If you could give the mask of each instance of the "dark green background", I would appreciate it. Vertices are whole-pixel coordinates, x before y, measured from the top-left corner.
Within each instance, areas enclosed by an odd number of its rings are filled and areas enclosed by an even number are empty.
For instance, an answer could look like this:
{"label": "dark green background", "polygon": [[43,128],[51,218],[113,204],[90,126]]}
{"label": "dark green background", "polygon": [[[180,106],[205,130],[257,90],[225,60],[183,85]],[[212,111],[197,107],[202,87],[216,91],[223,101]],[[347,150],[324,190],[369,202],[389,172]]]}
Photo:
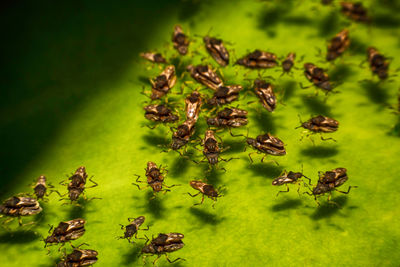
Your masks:
{"label": "dark green background", "polygon": [[[87,218],[87,233],[73,244],[87,243],[99,252],[98,266],[118,266],[139,265],[143,262],[138,257],[143,241],[135,246],[114,238],[122,234],[118,224],[127,224],[127,217],[146,216],[146,223],[151,227],[148,235],[164,232],[180,232],[185,234],[185,247],[170,258],[183,257],[188,261],[175,264],[185,266],[287,266],[308,265],[398,266],[400,259],[399,197],[400,147],[398,117],[389,107],[395,105],[399,86],[398,78],[379,84],[365,63],[361,69],[358,64],[366,59],[365,50],[371,44],[392,59],[390,68],[392,72],[400,66],[399,1],[364,1],[374,19],[371,25],[352,23],[340,14],[337,6],[322,7],[315,1],[177,1],[103,3],[95,1],[54,3],[50,1],[21,1],[2,5],[0,20],[2,25],[1,112],[1,201],[17,193],[31,190],[28,185],[42,173],[63,193],[67,190],[57,184],[80,165],[84,165],[100,186],[87,191],[88,197],[102,197],[86,204],[84,209],[61,205],[56,194],[51,195],[49,203],[43,203],[44,211],[37,219],[39,224],[30,230],[11,224],[12,233],[0,229],[0,261],[3,266],[52,266],[61,256],[54,247],[48,257],[40,239],[47,234],[48,225],[79,217]],[[175,153],[158,153],[163,149],[156,146],[168,144],[171,133],[162,127],[152,131],[145,126],[142,107],[147,99],[140,94],[143,85],[149,87],[148,78],[155,76],[161,71],[137,57],[140,52],[154,49],[167,54],[179,66],[178,75],[189,62],[199,63],[206,54],[201,39],[193,34],[205,35],[212,27],[211,34],[230,42],[231,56],[236,58],[256,48],[272,51],[283,57],[292,50],[305,57],[304,62],[315,62],[328,69],[332,79],[342,83],[325,103],[323,93],[316,96],[313,88],[301,90],[297,82],[308,84],[301,70],[294,70],[294,76],[279,77],[280,73],[270,69],[264,74],[276,77],[278,104],[276,111],[270,114],[253,104],[248,107],[250,113],[249,134],[253,136],[268,131],[284,140],[288,154],[276,159],[281,165],[277,166],[270,162],[250,164],[240,138],[235,139],[226,134],[219,134],[231,148],[223,157],[241,157],[223,165],[228,172],[216,171],[206,174],[207,167],[181,158]],[[329,207],[322,197],[320,208],[306,195],[298,196],[293,185],[290,193],[275,198],[278,189],[271,186],[271,181],[284,169],[300,171],[302,164],[306,175],[316,181],[318,172],[346,166],[350,178],[343,188],[353,184],[359,187],[346,196],[334,192],[334,199],[343,208]],[[150,190],[139,191],[131,184],[135,173],[143,175],[143,169],[149,160],[168,165],[167,184],[183,184],[169,193],[150,200]],[[304,119],[320,113],[340,120],[339,132],[331,135],[337,142],[323,142],[315,135],[316,147],[306,138],[299,142],[302,131],[293,129],[299,125],[298,114]],[[194,191],[187,185],[190,179],[206,177],[216,186],[225,185],[226,191],[213,210],[209,199],[201,206],[190,208],[196,202],[185,193]],[[326,42],[344,27],[349,27],[352,44],[348,52],[334,64],[320,63],[324,56],[317,56],[317,47],[325,51]],[[179,59],[170,42],[173,25],[180,23],[193,40],[189,50],[199,52]],[[248,89],[250,83],[243,78],[255,78],[257,73],[228,65],[222,71],[227,84],[241,83]],[[241,107],[255,98],[247,93],[241,100]],[[196,136],[202,136],[205,127],[202,117]],[[217,66],[209,55],[205,61]],[[160,265],[169,264],[162,258]]]}

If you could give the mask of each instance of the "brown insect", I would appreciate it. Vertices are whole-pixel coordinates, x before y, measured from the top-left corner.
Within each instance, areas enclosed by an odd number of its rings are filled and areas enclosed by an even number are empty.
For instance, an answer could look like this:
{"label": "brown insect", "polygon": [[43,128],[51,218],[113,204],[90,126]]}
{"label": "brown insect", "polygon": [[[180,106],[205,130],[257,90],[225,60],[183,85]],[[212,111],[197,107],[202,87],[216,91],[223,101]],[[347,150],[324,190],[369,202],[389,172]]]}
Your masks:
{"label": "brown insect", "polygon": [[[307,79],[311,82],[317,87],[323,89],[327,93],[331,91],[332,91],[333,87],[330,81],[329,82],[329,77],[327,73],[323,69],[318,67],[312,63],[305,63],[304,65],[304,69],[305,69],[304,73]],[[304,88],[308,88],[309,87],[305,87],[301,86]]]}
{"label": "brown insect", "polygon": [[189,41],[188,37],[184,34],[181,26],[180,25],[176,25],[172,36],[172,40],[174,48],[182,55],[186,55],[188,51]]}
{"label": "brown insect", "polygon": [[[47,237],[44,241],[45,243],[45,247],[46,247],[48,243],[62,243],[63,246],[65,242],[68,242],[80,238],[85,232],[84,224],[85,226],[86,221],[83,219],[78,218],[80,219],[76,219],[64,222],[60,222],[58,226],[54,229],[51,235]],[[52,225],[48,232],[50,233],[53,228],[53,226]]]}
{"label": "brown insect", "polygon": [[[248,122],[247,117],[248,112],[245,110],[240,109],[236,108],[225,108],[225,109],[217,113],[217,116],[213,118],[207,118],[207,124],[211,126],[222,127],[227,127],[229,130],[231,135],[234,136],[231,131],[231,127],[235,128],[247,125]],[[238,136],[242,136],[240,135],[235,135]]]}
{"label": "brown insect", "polygon": [[165,68],[163,72],[153,80],[150,80],[150,81],[152,85],[152,93],[150,97],[152,100],[159,99],[168,93],[173,86],[175,85],[176,81],[175,67],[172,65],[170,65]]}
{"label": "brown insect", "polygon": [[201,202],[194,204],[195,205],[193,206],[202,204],[204,201],[204,197],[206,196],[213,200],[214,202],[212,206],[214,208],[215,203],[217,200],[217,198],[222,196],[222,195],[218,193],[218,192],[212,185],[204,183],[205,182],[200,181],[192,180],[194,181],[190,181],[190,183],[191,187],[199,191],[199,192],[194,195],[188,193],[191,197],[195,197],[201,193],[202,194],[202,198]]}
{"label": "brown insect", "polygon": [[254,90],[264,108],[265,108],[270,112],[271,112],[275,109],[276,105],[276,99],[275,95],[273,91],[273,85],[263,80],[257,79],[254,82]]}
{"label": "brown insect", "polygon": [[[124,230],[125,230],[124,235],[124,236],[118,238],[121,239],[127,239],[129,243],[135,243],[132,241],[131,240],[134,235],[136,239],[137,237],[137,233],[139,229],[139,228],[144,222],[145,221],[145,217],[144,216],[140,216],[137,218],[128,218],[129,223],[127,226],[121,225],[121,229]],[[147,225],[147,229],[140,229],[143,230],[149,230],[149,228]]]}
{"label": "brown insect", "polygon": [[165,185],[164,181],[165,175],[169,172],[164,168],[158,168],[156,164],[156,163],[149,161],[147,164],[147,168],[145,169],[146,173],[147,180],[146,182],[138,180],[140,179],[140,175],[135,174],[135,176],[137,176],[136,182],[139,183],[146,183],[146,186],[141,188],[138,184],[134,183],[131,183],[136,186],[137,186],[139,190],[146,189],[144,188],[150,187],[153,189],[154,197],[157,192],[164,191],[164,193],[171,190],[167,189],[163,189],[163,186],[169,188],[174,186],[176,185],[169,186]]}
{"label": "brown insect", "polygon": [[[251,138],[247,138],[246,143],[258,151],[249,153],[249,157],[251,162],[253,162],[253,160],[251,156],[251,154],[258,153],[263,153],[265,154],[261,160],[261,162],[263,162],[265,157],[269,154],[269,155],[280,156],[286,155],[286,151],[284,147],[284,143],[279,138],[275,137],[268,133],[266,134],[260,135],[256,137],[256,139]],[[279,165],[276,161],[275,164]]]}
{"label": "brown insect", "polygon": [[303,177],[309,181],[308,185],[311,185],[311,179],[307,177],[301,172],[295,172],[291,171],[287,172],[285,169],[282,174],[281,174],[276,178],[272,181],[272,185],[277,186],[285,185],[287,189],[286,191],[280,191],[277,193],[277,197],[281,192],[289,192],[289,189],[288,184],[298,184],[299,186],[297,191],[299,194],[300,186],[300,182]]}
{"label": "brown insect", "polygon": [[185,107],[186,113],[186,120],[192,120],[196,122],[197,122],[199,116],[200,110],[202,103],[202,99],[200,93],[197,91],[193,91],[190,95],[189,94],[185,100],[186,109]]}
{"label": "brown insect", "polygon": [[223,86],[223,82],[221,78],[207,65],[197,65],[199,66],[188,65],[186,70],[190,72],[192,78],[211,89],[216,90],[220,87]]}
{"label": "brown insect", "polygon": [[[88,187],[86,187],[87,176],[86,170],[84,166],[80,166],[75,172],[72,176],[67,179],[71,181],[67,184],[63,181],[59,183],[63,185],[68,185],[68,199],[71,200],[71,203],[78,200],[79,196],[82,194],[84,199],[86,199],[86,197],[84,194],[84,190],[89,188],[93,188],[99,185],[91,179],[93,178],[89,178],[88,180],[92,182],[93,184],[92,186]],[[98,198],[92,198],[88,200],[95,199],[100,199]],[[79,205],[80,204],[76,203],[75,204],[79,206]]]}
{"label": "brown insect", "polygon": [[154,63],[166,63],[166,59],[159,53],[147,52],[143,52],[145,53],[140,53],[140,55],[141,57]]}
{"label": "brown insect", "polygon": [[[179,260],[185,260],[181,258],[178,258],[172,261],[169,259],[167,253],[173,252],[183,248],[184,244],[182,240],[184,237],[184,235],[179,233],[170,233],[166,234],[160,233],[157,237],[152,240],[149,245],[147,240],[145,245],[141,251],[142,254],[146,254],[157,255],[157,258],[153,262],[153,266],[161,256],[161,255],[165,255],[169,263],[173,263]],[[145,259],[146,256],[143,257],[144,264],[146,264]]]}
{"label": "brown insect", "polygon": [[174,122],[178,120],[179,118],[177,115],[173,114],[171,110],[166,106],[162,104],[158,105],[159,104],[152,104],[144,107],[145,113],[145,118],[152,121],[166,123]]}
{"label": "brown insect", "polygon": [[71,254],[65,255],[64,256],[62,260],[62,261],[57,264],[57,267],[73,267],[90,266],[96,263],[98,259],[97,260],[98,253],[97,251],[90,249],[82,249],[74,248],[73,252]]}
{"label": "brown insect", "polygon": [[[310,118],[309,120],[305,122],[301,122],[301,118],[300,121],[301,125],[297,127],[296,128],[296,129],[300,127],[301,127],[310,131],[310,132],[307,136],[307,138],[310,134],[317,133],[329,133],[337,131],[339,126],[339,122],[336,120],[325,116],[319,115],[318,116]],[[321,134],[321,139],[324,140],[331,140],[336,141],[332,138],[330,138],[324,139]]]}
{"label": "brown insect", "polygon": [[182,147],[186,145],[190,138],[194,133],[195,129],[195,125],[196,121],[189,119],[182,124],[178,126],[176,131],[173,133],[172,138],[172,142],[171,147],[173,150],[177,150]]}
{"label": "brown insect", "polygon": [[357,186],[349,186],[348,191],[342,191],[335,189],[345,183],[348,180],[347,171],[345,168],[337,168],[333,170],[323,173],[319,172],[319,180],[317,184],[313,189],[311,193],[309,192],[305,192],[306,194],[314,196],[314,198],[319,206],[320,204],[317,199],[317,196],[322,195],[329,192],[328,201],[330,203],[337,205],[336,203],[330,200],[332,191],[337,191],[341,193],[348,194],[351,188],[357,188]]}
{"label": "brown insect", "polygon": [[375,48],[370,46],[367,50],[367,54],[368,60],[372,73],[378,75],[378,77],[382,80],[386,79],[388,76],[389,61]]}
{"label": "brown insect", "polygon": [[[34,192],[35,195],[38,200],[40,199],[44,200],[44,197],[50,195],[48,194],[47,193],[47,187],[51,188],[55,187],[54,186],[50,184],[46,184],[46,177],[43,175],[41,175],[37,180],[37,181],[33,188]],[[52,190],[52,192],[54,191],[56,190]]]}
{"label": "brown insect", "polygon": [[369,22],[370,20],[367,10],[363,5],[362,2],[350,3],[352,2],[341,2],[341,12],[346,16],[351,19],[355,21],[362,22]]}
{"label": "brown insect", "polygon": [[36,199],[28,197],[17,196],[13,196],[3,202],[0,206],[0,214],[11,217],[3,222],[4,225],[12,221],[16,217],[18,217],[18,221],[20,226],[32,224],[33,222],[27,224],[23,224],[22,221],[21,216],[30,216],[38,214],[42,211],[42,209],[39,203]]}
{"label": "brown insect", "polygon": [[229,54],[227,50],[224,45],[222,40],[213,37],[205,36],[203,39],[204,42],[207,50],[219,65],[224,66],[228,65],[229,63]]}
{"label": "brown insect", "polygon": [[295,62],[294,62],[296,57],[296,53],[290,52],[287,56],[283,61],[282,64],[282,68],[283,72],[281,76],[286,73],[290,73],[290,72],[293,67]]}
{"label": "brown insect", "polygon": [[218,105],[222,105],[230,103],[238,99],[239,95],[239,92],[244,88],[240,85],[225,85],[227,86],[222,86],[217,89],[211,99],[209,99],[207,103],[214,106]]}
{"label": "brown insect", "polygon": [[328,45],[327,50],[326,60],[329,61],[335,60],[338,57],[349,47],[350,43],[349,34],[349,30],[345,29],[336,34],[330,41]]}
{"label": "brown insect", "polygon": [[272,53],[258,50],[256,50],[237,60],[236,64],[238,64],[244,66],[248,68],[271,68],[277,66],[278,64],[276,55]]}

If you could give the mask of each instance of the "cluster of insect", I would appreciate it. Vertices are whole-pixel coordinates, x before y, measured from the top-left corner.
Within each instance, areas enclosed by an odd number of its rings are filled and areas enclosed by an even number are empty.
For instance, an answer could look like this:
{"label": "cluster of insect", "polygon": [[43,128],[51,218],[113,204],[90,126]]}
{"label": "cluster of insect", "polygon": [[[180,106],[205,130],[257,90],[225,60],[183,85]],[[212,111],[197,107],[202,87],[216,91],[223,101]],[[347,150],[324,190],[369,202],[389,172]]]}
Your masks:
{"label": "cluster of insect", "polygon": [[[232,128],[242,128],[248,124],[248,110],[230,105],[238,99],[245,86],[226,83],[220,70],[213,69],[210,64],[187,65],[180,79],[187,73],[193,80],[183,80],[180,95],[195,80],[201,89],[193,89],[184,99],[181,104],[175,105],[168,102],[168,96],[178,80],[177,67],[160,53],[146,52],[139,55],[163,70],[157,77],[150,79],[151,90],[142,92],[151,99],[149,104],[144,107],[146,119],[153,122],[152,129],[159,125],[169,125],[171,132],[171,142],[166,151],[174,151],[198,164],[205,162],[209,164],[209,169],[218,168],[227,171],[217,165],[222,161],[230,161],[236,158],[223,159],[220,154],[230,147],[223,147],[223,140],[215,133],[225,129],[234,137],[244,138],[243,142],[254,150],[248,157],[253,162],[252,154],[262,154],[261,163],[268,156],[286,156],[285,142],[269,133],[261,133],[253,139],[247,135],[233,133]],[[67,193],[61,194],[50,184],[46,183],[46,177],[41,175],[33,186],[33,193],[25,193],[14,196],[4,201],[0,208],[1,215],[8,217],[2,224],[5,225],[16,217],[21,226],[35,223],[22,223],[22,217],[37,215],[43,211],[39,201],[48,201],[48,196],[54,192],[60,195],[63,205],[70,204],[81,206],[79,200],[89,201],[96,198],[86,198],[85,190],[98,185],[86,174],[86,169],[82,166],[60,184],[66,187]],[[63,255],[57,266],[87,266],[96,263],[98,252],[91,249],[80,249],[85,243],[75,247],[70,242],[84,236],[86,219],[77,218],[60,222],[57,227],[50,226],[48,237],[43,238],[45,246],[60,245],[58,252],[68,241],[74,250],[68,255],[65,249]],[[306,188],[305,194],[313,196],[319,206],[318,197],[327,193],[329,203],[337,204],[331,200],[331,194],[335,191],[348,194],[353,186],[349,186],[346,192],[337,189],[348,180],[346,168],[337,168],[330,171],[320,172],[317,183],[313,186],[310,178],[305,176],[302,172],[284,171],[271,182],[273,186],[286,186],[286,190],[278,191],[277,195],[283,192],[289,192],[289,184],[296,184],[298,193],[302,185]],[[135,243],[134,238],[147,240],[141,250],[144,262],[147,255],[156,255],[153,265],[163,254],[170,263],[185,259],[179,258],[170,261],[168,254],[184,247],[183,239],[184,235],[180,233],[160,233],[151,239],[146,236],[138,237],[138,230],[150,230],[143,227],[145,216],[134,218],[128,218],[128,224],[120,227],[125,233],[117,239],[127,239],[129,243]],[[282,75],[286,74],[291,75],[297,64],[295,52],[289,52],[286,57],[279,58],[276,54],[257,49],[233,61],[236,68],[246,68],[250,71],[281,67]],[[149,160],[145,169],[146,180],[142,180],[139,174],[133,183],[139,190],[151,188],[155,198],[159,192],[167,193],[174,185],[166,185],[165,179],[168,172],[166,168]],[[305,88],[313,86],[327,95],[335,90],[338,85],[331,81],[327,71],[313,63],[308,62],[303,65],[305,77],[311,85],[300,87]],[[337,131],[340,123],[336,120],[319,114],[302,123],[296,128],[304,128],[307,137],[313,134],[319,134],[322,140],[335,140],[331,138],[324,138],[323,135]],[[251,82],[252,92],[258,99],[262,107],[269,112],[273,112],[277,104],[277,99],[274,91],[276,86],[260,76]],[[223,40],[206,35],[203,39],[206,50],[219,66],[224,67],[229,66],[231,58]],[[349,30],[345,28],[328,41],[325,61],[333,61],[339,57],[349,48],[351,40]],[[369,47],[366,52],[371,73],[383,81],[389,77],[389,60],[374,47]],[[213,201],[212,208],[222,195],[222,190],[202,179],[192,179],[189,184],[197,193],[188,193],[192,198],[201,195],[201,201],[193,205],[202,205],[206,196]],[[341,12],[350,19],[359,22],[370,22],[367,11],[361,3],[341,2]],[[172,43],[180,57],[190,54],[189,46],[193,40],[186,34],[181,26],[176,25],[172,34]],[[200,140],[194,140],[193,135],[202,113],[208,128]],[[193,159],[187,151],[188,146],[202,152],[201,160]],[[203,87],[210,89],[213,95],[200,93]],[[400,114],[400,96],[397,110]],[[323,4],[329,4],[333,1],[322,1]],[[180,113],[184,113],[182,121]],[[87,181],[92,183],[89,187]]]}

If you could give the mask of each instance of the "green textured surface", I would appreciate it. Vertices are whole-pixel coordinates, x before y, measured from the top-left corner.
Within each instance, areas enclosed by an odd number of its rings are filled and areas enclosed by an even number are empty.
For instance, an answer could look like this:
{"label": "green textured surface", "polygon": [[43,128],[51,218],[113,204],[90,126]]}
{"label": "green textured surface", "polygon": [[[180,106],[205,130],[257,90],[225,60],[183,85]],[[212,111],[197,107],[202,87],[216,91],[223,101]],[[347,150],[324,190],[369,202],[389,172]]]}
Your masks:
{"label": "green textured surface", "polygon": [[[399,118],[387,107],[396,103],[399,81],[378,84],[375,76],[372,82],[358,83],[364,79],[373,79],[366,63],[362,69],[357,65],[366,58],[365,50],[368,45],[376,46],[383,54],[393,57],[390,70],[400,67],[399,2],[367,2],[375,18],[374,25],[350,24],[335,8],[318,6],[319,1],[295,3],[244,1],[183,2],[169,1],[128,6],[102,5],[95,2],[77,5],[43,6],[17,4],[5,8],[1,19],[10,39],[1,45],[5,58],[3,88],[5,93],[1,100],[2,179],[1,200],[30,189],[27,185],[42,173],[63,193],[67,190],[57,183],[81,164],[100,186],[87,190],[88,197],[102,197],[86,204],[84,209],[61,205],[56,194],[52,195],[38,219],[39,224],[30,231],[12,224],[13,233],[0,232],[0,266],[52,266],[60,256],[55,246],[47,257],[40,235],[47,236],[48,225],[79,217],[87,219],[86,234],[72,244],[88,243],[99,252],[98,266],[129,266],[142,264],[139,254],[143,241],[134,246],[115,237],[122,235],[119,224],[126,224],[128,217],[146,216],[145,225],[150,225],[149,235],[165,232],[180,232],[184,234],[185,248],[171,254],[171,258],[181,257],[187,260],[174,264],[184,266],[350,266],[399,266],[400,212],[399,208],[400,139],[394,127]],[[254,103],[248,107],[250,113],[249,136],[255,136],[264,132],[270,132],[286,142],[287,156],[276,158],[280,165],[269,162],[260,163],[260,155],[252,166],[243,151],[243,138],[231,138],[228,133],[219,134],[230,148],[222,157],[241,157],[222,165],[228,172],[216,171],[206,175],[207,166],[195,164],[179,157],[177,153],[162,153],[158,145],[168,144],[171,133],[165,128],[147,129],[142,107],[146,98],[140,94],[143,85],[148,86],[147,78],[156,76],[160,71],[138,58],[138,52],[154,49],[176,56],[170,41],[173,26],[178,22],[187,33],[205,35],[212,26],[211,34],[230,42],[237,57],[256,48],[272,51],[281,56],[293,51],[305,57],[304,61],[318,62],[322,58],[315,55],[317,46],[325,51],[326,41],[343,28],[349,27],[352,47],[335,65],[317,63],[328,69],[333,80],[344,82],[325,101],[322,93],[315,97],[315,89],[301,90],[297,82],[308,84],[301,70],[295,70],[293,76],[279,77],[280,73],[269,69],[264,74],[276,77],[278,97],[281,101],[274,113],[267,113]],[[349,181],[343,186],[358,185],[348,196],[334,193],[333,198],[342,208],[327,206],[323,196],[320,207],[307,195],[298,195],[294,185],[289,193],[275,197],[280,188],[272,187],[271,182],[283,169],[299,171],[302,164],[306,175],[316,182],[318,172],[340,167],[348,168]],[[169,171],[165,184],[183,184],[149,202],[151,189],[140,191],[132,185],[135,173],[143,175],[147,160],[166,165]],[[337,142],[321,141],[314,135],[315,146],[306,138],[299,142],[302,131],[293,129],[299,125],[298,114],[304,119],[319,114],[330,116],[340,121],[339,131],[331,135]],[[226,187],[225,196],[217,201],[214,210],[208,198],[202,206],[190,207],[199,199],[192,199],[185,193],[193,191],[187,182],[207,176],[212,184]],[[229,66],[222,70],[227,84],[250,84],[242,78],[247,70]],[[190,48],[206,56],[201,39],[195,36]],[[183,57],[182,66],[190,62],[200,63],[201,55]],[[242,108],[255,97],[249,94],[240,101]],[[203,118],[196,134],[202,137],[205,127]],[[253,71],[246,78],[255,78],[258,73]],[[208,55],[206,62],[217,65]],[[169,265],[163,257],[158,264]]]}

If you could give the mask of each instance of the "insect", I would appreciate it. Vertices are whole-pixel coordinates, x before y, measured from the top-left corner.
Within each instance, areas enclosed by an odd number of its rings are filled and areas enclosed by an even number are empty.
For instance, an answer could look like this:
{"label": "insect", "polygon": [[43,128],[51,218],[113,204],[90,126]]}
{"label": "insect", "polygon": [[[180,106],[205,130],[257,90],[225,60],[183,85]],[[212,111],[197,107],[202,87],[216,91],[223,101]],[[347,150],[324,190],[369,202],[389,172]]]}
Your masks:
{"label": "insect", "polygon": [[42,211],[42,208],[37,200],[33,198],[27,197],[20,197],[14,196],[4,201],[2,205],[0,205],[0,213],[3,215],[12,217],[2,223],[5,224],[10,222],[16,217],[18,217],[18,221],[20,226],[32,224],[33,222],[27,224],[23,224],[22,221],[21,216],[30,216],[38,214]]}
{"label": "insect", "polygon": [[[65,242],[70,242],[71,240],[75,240],[79,238],[85,233],[85,229],[84,226],[86,222],[84,219],[77,218],[79,219],[76,219],[64,222],[60,222],[58,226],[53,230],[52,234],[47,237],[44,241],[45,243],[45,247],[46,247],[48,243],[62,243],[62,247],[63,246]],[[53,226],[52,225],[48,232],[50,233],[53,228]]]}
{"label": "insect", "polygon": [[190,72],[192,78],[211,89],[216,90],[220,87],[223,86],[223,82],[221,78],[207,65],[197,65],[199,66],[188,65],[186,70]]}
{"label": "insect", "polygon": [[[152,262],[154,266],[156,262],[161,256],[161,255],[165,255],[167,260],[171,263],[175,262],[179,260],[185,260],[181,258],[178,258],[172,261],[169,259],[167,253],[173,252],[183,248],[184,244],[182,240],[184,237],[184,235],[180,233],[170,233],[166,234],[161,233],[155,238],[153,238],[149,245],[147,240],[145,245],[141,251],[142,254],[146,254],[157,255],[157,258]],[[145,264],[145,255],[143,258]]]}
{"label": "insect", "polygon": [[350,3],[352,2],[341,2],[341,12],[346,16],[351,19],[355,21],[362,22],[368,22],[371,20],[370,19],[367,13],[367,9],[363,6],[362,2]]}
{"label": "insect", "polygon": [[[47,187],[51,188],[55,187],[54,186],[50,184],[46,184],[46,178],[44,175],[40,175],[42,176],[39,176],[36,183],[33,187],[34,193],[36,197],[38,200],[40,199],[44,200],[44,197],[50,195],[48,194],[47,193]],[[52,192],[56,190],[52,190],[50,193]]]}
{"label": "insect", "polygon": [[188,119],[182,124],[178,126],[177,130],[173,133],[172,138],[172,142],[171,147],[173,150],[177,150],[182,147],[186,145],[190,138],[194,133],[195,129],[195,125],[196,121],[194,120]]}
{"label": "insect", "polygon": [[212,98],[208,100],[207,104],[214,106],[218,105],[222,105],[230,103],[238,99],[239,95],[239,92],[244,88],[240,85],[225,85],[227,86],[222,86],[217,89],[216,90]]}
{"label": "insect", "polygon": [[159,53],[147,52],[143,52],[145,53],[140,53],[140,55],[141,57],[154,63],[166,63],[166,59]]}
{"label": "insect", "polygon": [[197,91],[193,91],[190,95],[189,94],[185,100],[186,110],[186,119],[188,120],[192,120],[196,122],[199,116],[200,109],[202,104],[202,99],[199,92]]}
{"label": "insect", "polygon": [[179,118],[177,115],[173,114],[171,110],[166,106],[162,104],[158,105],[159,104],[152,104],[144,107],[145,113],[145,118],[152,121],[166,123],[174,122],[178,120]]}
{"label": "insect", "polygon": [[[249,157],[251,162],[253,162],[253,160],[251,156],[251,154],[258,153],[265,153],[265,154],[261,160],[263,163],[265,156],[266,158],[267,154],[277,156],[281,156],[286,155],[286,151],[284,147],[284,143],[279,138],[275,137],[268,133],[266,134],[260,135],[256,137],[256,139],[251,138],[247,138],[246,143],[258,151],[249,153]],[[275,162],[278,166],[277,162]]]}
{"label": "insect", "polygon": [[[137,233],[139,229],[139,228],[144,222],[145,221],[145,217],[144,216],[140,216],[137,218],[128,218],[129,223],[130,222],[127,226],[121,225],[121,229],[124,230],[125,230],[124,235],[124,236],[118,238],[121,239],[127,239],[129,243],[134,243],[131,239],[134,235],[136,239],[137,237]],[[149,228],[147,225],[147,229],[140,229],[143,230],[149,230]]]}
{"label": "insect", "polygon": [[341,193],[348,194],[351,188],[357,188],[357,186],[349,186],[348,191],[342,191],[335,189],[344,184],[348,180],[347,171],[345,168],[337,168],[333,170],[323,173],[319,172],[319,179],[317,185],[313,188],[312,193],[308,192],[305,192],[306,194],[314,196],[314,198],[319,206],[320,204],[317,199],[317,196],[322,195],[329,192],[328,201],[330,203],[337,204],[330,200],[332,191],[337,191]]}
{"label": "insect", "polygon": [[176,25],[172,36],[172,40],[174,48],[182,55],[186,55],[188,51],[189,41],[188,37],[184,34],[181,26],[180,25]]}
{"label": "insect", "polygon": [[256,50],[237,60],[236,64],[238,64],[244,66],[248,68],[270,68],[274,67],[278,65],[277,58],[275,54],[258,50]]}
{"label": "insect", "polygon": [[190,186],[195,189],[199,191],[199,192],[193,195],[189,193],[188,193],[191,197],[195,197],[201,193],[202,194],[202,198],[201,202],[194,204],[195,205],[193,206],[202,204],[204,201],[204,197],[206,196],[213,200],[214,202],[212,206],[214,208],[215,203],[217,200],[217,198],[222,196],[222,195],[218,193],[218,192],[212,185],[204,183],[205,182],[200,181],[192,180],[194,181],[190,181]]}
{"label": "insect", "polygon": [[[88,176],[86,172],[86,170],[84,166],[80,166],[75,172],[72,176],[67,179],[71,181],[68,184],[68,197],[70,201],[71,199],[71,203],[78,200],[79,196],[82,194],[85,200],[86,198],[87,197],[83,194],[85,189],[89,188],[93,188],[99,185],[90,178],[87,180],[92,181],[93,185],[89,187],[86,187],[86,181]],[[59,184],[66,185],[64,181],[63,181]],[[78,202],[75,204],[79,206]],[[94,199],[96,198],[92,198],[90,199]]]}
{"label": "insect", "polygon": [[150,80],[150,81],[152,85],[152,93],[150,97],[152,101],[153,100],[159,99],[168,93],[173,86],[175,85],[176,81],[175,67],[172,65],[170,65],[165,68],[163,72],[153,80]]}
{"label": "insect", "polygon": [[[310,118],[309,120],[305,122],[301,122],[301,118],[300,121],[301,125],[297,127],[296,128],[296,129],[300,127],[301,127],[310,131],[311,133],[307,135],[307,138],[310,134],[317,133],[329,133],[337,131],[339,126],[339,122],[336,120],[325,116],[319,115],[318,116]],[[321,140],[331,140],[336,141],[332,138],[328,138],[326,139],[321,136]]]}
{"label": "insect", "polygon": [[[305,69],[304,73],[307,79],[311,82],[317,87],[323,89],[327,93],[331,91],[332,91],[333,87],[330,81],[329,82],[329,77],[327,73],[322,69],[311,63],[305,63],[304,65],[304,69]],[[304,88],[308,88],[303,86],[302,86]]]}
{"label": "insect", "polygon": [[282,68],[283,72],[281,76],[286,73],[290,73],[291,70],[294,65],[294,61],[296,57],[296,53],[290,52],[287,56],[283,61],[282,64]]}
{"label": "insect", "polygon": [[350,43],[349,34],[349,30],[345,29],[336,34],[330,41],[328,45],[327,50],[326,60],[329,61],[335,60],[338,57],[349,47]]}
{"label": "insect", "polygon": [[57,267],[75,267],[88,266],[96,263],[98,259],[97,260],[98,253],[97,251],[90,249],[84,249],[74,248],[73,252],[71,254],[65,255],[64,256],[62,260],[62,261],[57,264]]}
{"label": "insect", "polygon": [[136,174],[135,176],[137,176],[136,182],[140,183],[144,183],[148,184],[144,187],[140,188],[139,184],[133,183],[133,185],[137,186],[139,190],[145,189],[146,188],[150,186],[153,190],[154,195],[156,193],[164,190],[164,192],[171,191],[168,189],[163,189],[163,185],[165,187],[172,187],[176,185],[168,186],[164,185],[164,174],[167,174],[167,170],[164,168],[158,168],[156,164],[156,163],[149,161],[145,170],[146,172],[147,182],[140,181],[140,176]]}
{"label": "insect", "polygon": [[378,75],[378,77],[382,80],[386,79],[388,76],[389,61],[375,48],[370,46],[367,50],[367,54],[368,60],[372,73]]}
{"label": "insect", "polygon": [[247,117],[248,112],[245,110],[240,109],[236,108],[225,108],[225,109],[217,113],[217,116],[213,118],[207,118],[207,124],[211,126],[222,127],[228,127],[229,130],[231,135],[234,136],[231,131],[231,127],[235,128],[247,125],[248,122]]}
{"label": "insect", "polygon": [[289,189],[288,184],[298,184],[299,186],[297,191],[299,194],[300,186],[300,181],[303,177],[309,181],[309,185],[311,185],[311,179],[307,177],[301,172],[295,172],[291,171],[287,172],[285,169],[282,174],[278,175],[280,176],[276,178],[272,181],[272,185],[276,186],[285,185],[287,189],[286,191],[280,191],[277,193],[277,197],[281,192],[289,192]]}
{"label": "insect", "polygon": [[259,99],[263,106],[265,108],[270,112],[271,112],[275,109],[276,105],[276,99],[275,95],[273,91],[273,85],[263,80],[257,79],[254,82],[254,90]]}
{"label": "insect", "polygon": [[229,64],[229,54],[227,50],[224,45],[222,40],[213,37],[205,36],[203,39],[204,42],[207,50],[217,63],[222,66],[225,66]]}

